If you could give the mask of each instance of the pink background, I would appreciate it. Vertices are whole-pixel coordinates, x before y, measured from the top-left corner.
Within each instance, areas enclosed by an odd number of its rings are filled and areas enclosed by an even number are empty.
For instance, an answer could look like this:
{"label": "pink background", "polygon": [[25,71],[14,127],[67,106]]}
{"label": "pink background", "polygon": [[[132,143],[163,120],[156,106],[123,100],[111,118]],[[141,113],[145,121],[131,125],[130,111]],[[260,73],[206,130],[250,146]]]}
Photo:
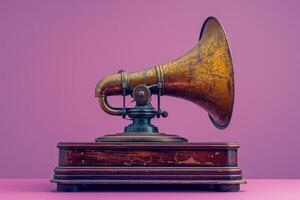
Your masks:
{"label": "pink background", "polygon": [[97,200],[101,199],[110,200],[122,199],[127,200],[141,200],[139,199],[148,200],[159,199],[168,200],[197,200],[201,199],[218,200],[295,200],[299,200],[300,192],[300,180],[282,179],[263,180],[263,179],[258,180],[248,179],[248,183],[241,186],[241,192],[229,192],[195,191],[174,190],[150,191],[152,190],[141,191],[137,190],[129,191],[115,191],[87,192],[76,193],[70,192],[55,192],[55,185],[51,183],[46,179],[0,179],[0,199],[7,200],[65,200]]}
{"label": "pink background", "polygon": [[169,61],[181,55],[195,45],[201,26],[207,16],[215,16],[220,20],[226,30],[231,46],[235,70],[236,96],[232,124],[223,132],[213,127],[204,111],[193,104],[176,98],[162,97],[162,107],[170,113],[168,118],[154,121],[162,132],[176,133],[186,137],[193,142],[222,141],[240,142],[239,163],[244,171],[245,178],[300,178],[300,163],[298,153],[300,149],[299,121],[300,117],[299,69],[300,57],[299,53],[300,14],[299,10],[300,4],[296,1],[163,1],[156,0],[138,1],[16,1],[0,1],[0,136],[0,159],[1,164],[0,177],[5,178],[44,178],[51,178],[52,170],[57,163],[57,154],[56,143],[60,141],[93,141],[96,137],[109,133],[120,132],[128,122],[118,117],[110,116],[99,109],[97,100],[94,96],[94,87],[99,79],[123,69],[129,72],[139,70]]}

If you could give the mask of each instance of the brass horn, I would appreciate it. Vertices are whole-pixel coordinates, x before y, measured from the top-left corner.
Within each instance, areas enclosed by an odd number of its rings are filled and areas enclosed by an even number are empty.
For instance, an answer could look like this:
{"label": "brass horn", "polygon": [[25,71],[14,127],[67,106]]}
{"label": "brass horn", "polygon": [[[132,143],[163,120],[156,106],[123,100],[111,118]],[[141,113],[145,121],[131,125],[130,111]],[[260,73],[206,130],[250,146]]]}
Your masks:
{"label": "brass horn", "polygon": [[213,17],[209,17],[203,24],[199,40],[195,47],[182,56],[171,62],[164,64],[155,66],[144,71],[132,73],[122,72],[106,77],[97,83],[95,95],[99,98],[99,102],[102,109],[109,114],[114,115],[124,115],[126,111],[125,105],[121,108],[115,108],[109,105],[107,97],[113,95],[121,95],[125,96],[131,94],[136,87],[140,85],[144,85],[149,87],[152,94],[165,95],[186,99],[198,105],[207,111],[212,122],[217,128],[222,129],[226,128],[230,122],[233,108],[234,98],[234,79],[233,66],[228,42],[224,31],[221,25],[217,19]]}

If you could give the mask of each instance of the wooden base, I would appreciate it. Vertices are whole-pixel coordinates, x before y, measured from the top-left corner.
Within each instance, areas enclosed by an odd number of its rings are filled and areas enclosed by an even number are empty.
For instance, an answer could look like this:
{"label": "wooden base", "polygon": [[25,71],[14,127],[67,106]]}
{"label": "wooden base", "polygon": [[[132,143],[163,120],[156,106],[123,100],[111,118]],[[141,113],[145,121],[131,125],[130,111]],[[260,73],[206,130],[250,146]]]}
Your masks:
{"label": "wooden base", "polygon": [[232,191],[239,191],[239,184],[246,183],[242,179],[241,171],[237,164],[237,154],[238,144],[230,143],[185,143],[141,142],[137,143],[127,142],[117,142],[115,143],[105,142],[103,143],[59,143],[59,165],[55,169],[54,177],[51,181],[57,184],[57,191],[64,191],[99,190],[142,190],[165,189],[169,190],[176,189],[201,190]]}

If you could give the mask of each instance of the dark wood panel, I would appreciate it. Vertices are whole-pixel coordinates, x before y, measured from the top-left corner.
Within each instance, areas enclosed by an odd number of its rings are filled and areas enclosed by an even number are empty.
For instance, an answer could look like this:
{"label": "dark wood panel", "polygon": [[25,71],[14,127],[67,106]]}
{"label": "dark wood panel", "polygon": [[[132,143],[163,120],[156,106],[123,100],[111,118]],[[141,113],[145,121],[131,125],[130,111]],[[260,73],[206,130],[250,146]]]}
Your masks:
{"label": "dark wood panel", "polygon": [[236,157],[236,149],[225,150],[219,150],[221,149],[213,150],[209,150],[205,149],[201,150],[155,150],[157,149],[149,150],[125,150],[121,151],[117,150],[91,150],[87,149],[83,150],[79,150],[75,149],[71,150],[67,150],[61,149],[60,152],[59,166],[237,166]]}
{"label": "dark wood panel", "polygon": [[110,174],[115,175],[113,174],[126,175],[130,174],[139,175],[149,174],[154,175],[177,175],[175,174],[187,175],[240,175],[242,172],[240,168],[236,167],[90,167],[58,167],[54,169],[55,174],[60,175],[93,175]]}
{"label": "dark wood panel", "polygon": [[[173,175],[134,175],[134,181],[143,180],[241,180],[241,175],[189,175],[179,175],[181,176]],[[91,176],[85,175],[55,175],[54,178],[56,180],[67,180],[65,179],[74,180],[104,180],[102,181],[108,180],[106,181],[113,180],[129,180],[133,181],[131,176],[134,174],[128,175],[114,175],[108,174],[106,175],[95,175]]]}
{"label": "dark wood panel", "polygon": [[159,142],[104,142],[102,143],[98,142],[92,143],[60,142],[62,143],[58,143],[57,147],[60,149],[87,149],[85,148],[92,149],[127,149],[125,150],[132,149],[144,149],[142,150],[149,149],[182,149],[186,150],[191,149],[235,149],[239,148],[239,144],[235,143],[181,143]]}

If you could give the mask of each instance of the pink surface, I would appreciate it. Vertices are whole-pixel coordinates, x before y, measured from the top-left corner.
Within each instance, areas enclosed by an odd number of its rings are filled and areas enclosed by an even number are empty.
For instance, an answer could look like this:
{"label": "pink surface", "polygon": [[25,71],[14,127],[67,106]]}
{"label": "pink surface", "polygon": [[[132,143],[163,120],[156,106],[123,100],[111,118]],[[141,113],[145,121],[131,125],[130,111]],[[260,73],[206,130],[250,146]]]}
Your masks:
{"label": "pink surface", "polygon": [[9,0],[0,0],[0,7],[0,152],[1,164],[0,177],[32,177],[47,178],[52,177],[53,169],[57,162],[57,154],[56,143],[60,141],[93,141],[96,137],[110,133],[120,132],[128,122],[120,117],[109,116],[99,108],[97,100],[94,96],[94,88],[98,80],[121,69],[131,72],[169,61],[181,55],[194,46],[197,41],[202,23],[209,16],[216,16],[225,27],[231,46],[235,71],[236,91],[235,106],[231,125],[224,132],[213,127],[204,111],[192,103],[179,99],[163,97],[161,107],[170,113],[167,119],[153,120],[162,132],[179,134],[194,142],[222,141],[240,142],[239,163],[246,178],[300,178],[299,144],[300,94],[299,90],[300,58],[299,54],[300,32],[300,1],[294,0],[279,1],[275,0],[231,1],[201,0],[150,0],[146,1],[128,0],[79,1],[75,0],[44,1],[32,0],[23,1]]}
{"label": "pink surface", "polygon": [[300,180],[257,180],[248,180],[248,184],[242,186],[240,192],[217,192],[195,191],[163,191],[155,192],[157,191],[141,192],[137,191],[121,192],[113,191],[91,192],[63,193],[55,191],[55,184],[49,183],[48,179],[2,179],[0,182],[0,199],[11,200],[33,200],[37,199],[41,200],[72,199],[72,200],[83,199],[87,200],[90,199],[103,199],[107,200],[114,199],[135,200],[162,199],[167,200],[200,199],[219,200],[217,199],[228,200],[269,200],[300,200]]}

